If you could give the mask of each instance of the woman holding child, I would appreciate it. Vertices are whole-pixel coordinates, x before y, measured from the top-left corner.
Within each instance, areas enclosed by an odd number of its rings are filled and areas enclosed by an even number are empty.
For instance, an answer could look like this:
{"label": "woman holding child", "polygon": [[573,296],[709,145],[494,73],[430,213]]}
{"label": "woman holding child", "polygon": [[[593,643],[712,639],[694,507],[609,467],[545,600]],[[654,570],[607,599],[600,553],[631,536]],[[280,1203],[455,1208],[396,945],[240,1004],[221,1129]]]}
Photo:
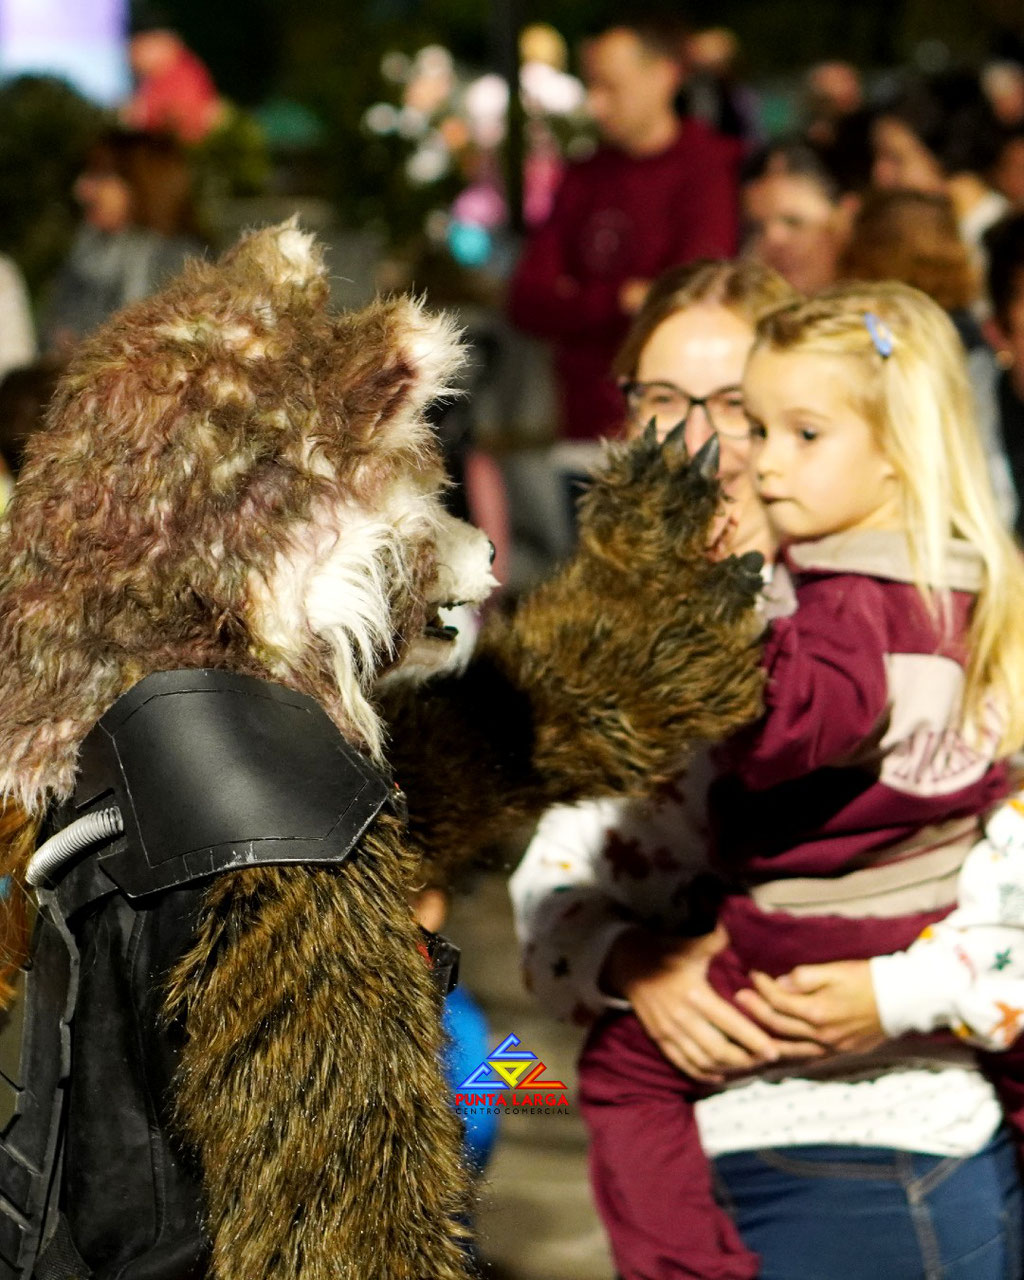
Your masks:
{"label": "woman holding child", "polygon": [[[1009,790],[1003,759],[1024,737],[1024,571],[997,515],[974,431],[957,335],[936,306],[905,286],[846,287],[809,302],[787,300],[778,278],[752,265],[705,264],[673,275],[654,290],[622,359],[632,429],[654,416],[663,430],[683,418],[688,448],[717,431],[730,519],[729,550],[782,548],[781,565],[766,593],[766,714],[756,726],[691,768],[679,791],[642,809],[606,804],[548,814],[512,883],[527,969],[542,996],[581,1020],[599,1015],[581,1059],[580,1098],[590,1132],[593,1191],[624,1279],[821,1280],[952,1276],[988,1280],[1019,1275],[1020,1195],[1008,1131],[975,1049],[1004,1050],[1017,1034],[1011,1011],[1024,1006],[1014,946],[1020,935],[1024,821],[1004,810],[988,844],[977,848],[982,818]],[[715,931],[692,915],[695,895],[684,887],[709,850],[725,891]],[[1017,1054],[987,1053],[983,1059],[1016,1119]],[[955,1035],[890,1038],[948,1026]]]}

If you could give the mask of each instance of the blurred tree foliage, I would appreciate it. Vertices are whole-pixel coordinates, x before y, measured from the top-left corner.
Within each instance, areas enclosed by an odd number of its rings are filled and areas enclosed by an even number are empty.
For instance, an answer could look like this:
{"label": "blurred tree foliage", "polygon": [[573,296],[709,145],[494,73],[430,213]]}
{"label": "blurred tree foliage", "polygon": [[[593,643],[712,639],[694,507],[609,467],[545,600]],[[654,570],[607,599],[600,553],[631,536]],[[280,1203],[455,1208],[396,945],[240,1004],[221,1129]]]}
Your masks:
{"label": "blurred tree foliage", "polygon": [[0,251],[7,253],[20,265],[33,296],[37,295],[66,253],[78,217],[71,191],[87,149],[109,118],[59,79],[24,75],[0,86]]}

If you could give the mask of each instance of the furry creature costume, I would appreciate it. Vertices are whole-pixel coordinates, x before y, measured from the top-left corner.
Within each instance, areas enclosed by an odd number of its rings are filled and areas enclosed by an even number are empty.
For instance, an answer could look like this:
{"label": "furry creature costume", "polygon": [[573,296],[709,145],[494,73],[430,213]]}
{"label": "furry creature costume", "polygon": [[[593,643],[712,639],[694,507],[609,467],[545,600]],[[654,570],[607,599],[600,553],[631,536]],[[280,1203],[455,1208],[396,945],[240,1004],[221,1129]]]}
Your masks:
{"label": "furry creature costume", "polygon": [[[104,1104],[102,1085],[83,1098],[72,1075],[60,1203],[74,1244],[95,1276],[129,1274],[171,1280],[203,1274],[234,1280],[462,1280],[468,1268],[456,1221],[467,1205],[458,1131],[441,1076],[438,1004],[407,901],[416,884],[449,882],[494,837],[558,799],[645,789],[674,772],[690,740],[715,737],[757,714],[759,678],[754,648],[756,565],[706,556],[718,487],[675,446],[659,449],[653,438],[615,451],[585,505],[579,554],[507,622],[489,625],[466,672],[448,676],[454,646],[436,611],[453,601],[481,602],[491,585],[486,538],[442,512],[440,459],[422,410],[444,390],[460,358],[455,330],[408,299],[378,302],[360,314],[331,316],[321,258],[311,239],[291,224],[251,234],[217,264],[194,263],[165,292],[124,312],[81,348],[57,392],[46,431],[35,438],[0,540],[0,787],[28,818],[6,834],[8,867],[22,875],[41,819],[74,791],[80,746],[93,726],[127,691],[152,673],[212,669],[270,682],[314,699],[343,737],[380,765],[387,759],[409,796],[410,821],[382,812],[342,866],[261,866],[226,873],[135,905],[173,916],[172,938],[134,996],[136,1022],[169,1066],[148,1085],[149,1131],[158,1157],[195,1185],[202,1237],[159,1256],[144,1238],[125,1262],[123,1214],[113,1200],[94,1199],[89,1222],[76,1226],[75,1129]],[[401,679],[407,675],[436,677],[414,694]],[[81,997],[75,1034],[87,1035]]]}

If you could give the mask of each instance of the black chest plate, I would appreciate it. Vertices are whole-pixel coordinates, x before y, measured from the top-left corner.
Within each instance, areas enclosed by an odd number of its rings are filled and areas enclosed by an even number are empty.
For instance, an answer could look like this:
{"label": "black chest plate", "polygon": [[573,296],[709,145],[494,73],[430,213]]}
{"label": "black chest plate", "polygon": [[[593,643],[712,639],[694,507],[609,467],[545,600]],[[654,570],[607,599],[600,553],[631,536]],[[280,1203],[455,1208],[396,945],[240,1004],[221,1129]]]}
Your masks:
{"label": "black chest plate", "polygon": [[[277,685],[214,670],[164,672],[146,678],[115,703],[83,743],[77,792],[52,818],[52,829],[115,803],[123,816],[124,833],[61,869],[55,886],[39,893],[39,914],[27,976],[21,1058],[14,1114],[0,1135],[0,1280],[28,1280],[39,1266],[53,1276],[54,1247],[38,1262],[48,1240],[74,1237],[87,1261],[73,1276],[93,1271],[101,1254],[116,1271],[126,1257],[147,1257],[146,1280],[190,1274],[204,1248],[195,1181],[153,1121],[165,1105],[176,1058],[175,1045],[159,1014],[162,977],[189,940],[204,881],[224,872],[265,864],[340,865],[385,805],[400,796],[386,775],[349,745],[316,702]],[[162,1142],[164,1159],[142,1163],[161,1170],[160,1185],[141,1187],[124,1152]],[[88,1247],[92,1232],[102,1238],[107,1208],[125,1258]],[[74,1188],[70,1234],[59,1187]],[[129,1202],[131,1223],[119,1223]]]}
{"label": "black chest plate", "polygon": [[161,672],[144,679],[115,703],[84,741],[77,789],[66,821],[116,802],[124,818],[124,837],[98,856],[101,869],[130,899],[222,872],[267,863],[336,864],[344,860],[396,790],[385,774],[350,745],[315,701],[278,685],[217,670]]}

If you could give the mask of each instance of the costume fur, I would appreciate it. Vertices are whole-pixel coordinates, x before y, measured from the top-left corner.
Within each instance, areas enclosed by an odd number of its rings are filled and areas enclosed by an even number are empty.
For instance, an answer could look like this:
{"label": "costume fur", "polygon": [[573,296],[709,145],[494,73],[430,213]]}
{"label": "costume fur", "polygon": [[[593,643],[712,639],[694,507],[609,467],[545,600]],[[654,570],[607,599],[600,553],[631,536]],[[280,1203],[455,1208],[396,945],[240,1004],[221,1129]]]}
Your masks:
{"label": "costume fur", "polygon": [[[440,459],[422,410],[444,390],[460,358],[456,331],[406,298],[379,302],[357,315],[329,315],[323,266],[313,240],[291,224],[249,235],[217,265],[195,263],[163,293],[124,312],[82,347],[57,391],[46,430],[34,439],[0,542],[0,788],[30,816],[22,830],[8,832],[8,863],[18,872],[47,804],[72,792],[80,741],[115,699],[152,671],[214,666],[279,682],[316,698],[351,742],[393,766],[410,799],[410,824],[382,816],[341,869],[253,868],[211,881],[193,946],[167,978],[166,1015],[184,1029],[175,1111],[180,1135],[201,1163],[212,1249],[211,1276],[244,1280],[459,1280],[468,1273],[457,1220],[468,1204],[457,1129],[437,1060],[441,1049],[437,1003],[408,906],[409,891],[426,880],[444,884],[511,824],[576,795],[643,790],[672,774],[689,741],[719,735],[756,714],[759,688],[751,607],[758,579],[749,566],[704,554],[718,490],[672,448],[619,448],[587,500],[580,554],[507,623],[490,625],[467,672],[447,677],[454,645],[435,623],[439,605],[482,601],[491,585],[486,539],[442,512]],[[402,685],[407,674],[441,676],[416,693]]]}

